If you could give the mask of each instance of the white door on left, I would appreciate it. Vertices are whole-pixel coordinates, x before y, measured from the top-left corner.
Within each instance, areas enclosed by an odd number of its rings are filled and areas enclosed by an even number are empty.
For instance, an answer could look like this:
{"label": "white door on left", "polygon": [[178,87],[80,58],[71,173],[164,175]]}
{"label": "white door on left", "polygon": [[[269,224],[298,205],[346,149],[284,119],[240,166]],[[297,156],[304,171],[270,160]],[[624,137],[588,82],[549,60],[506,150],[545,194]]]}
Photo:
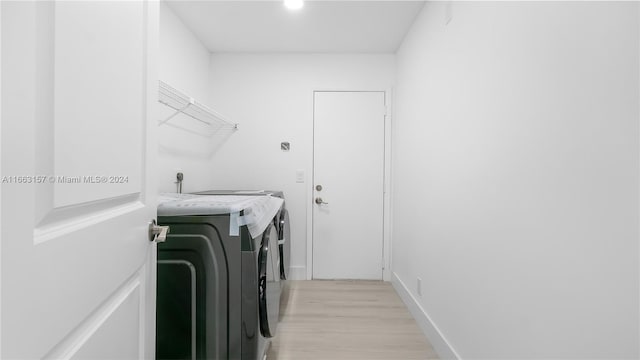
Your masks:
{"label": "white door on left", "polygon": [[66,358],[89,359],[154,358],[155,244],[148,239],[148,223],[155,215],[155,192],[151,178],[155,147],[150,115],[158,95],[154,62],[157,33],[158,3],[153,1],[100,2],[96,1],[53,2],[37,1],[2,2],[1,7],[1,175],[2,179],[1,242],[1,317],[0,359]]}

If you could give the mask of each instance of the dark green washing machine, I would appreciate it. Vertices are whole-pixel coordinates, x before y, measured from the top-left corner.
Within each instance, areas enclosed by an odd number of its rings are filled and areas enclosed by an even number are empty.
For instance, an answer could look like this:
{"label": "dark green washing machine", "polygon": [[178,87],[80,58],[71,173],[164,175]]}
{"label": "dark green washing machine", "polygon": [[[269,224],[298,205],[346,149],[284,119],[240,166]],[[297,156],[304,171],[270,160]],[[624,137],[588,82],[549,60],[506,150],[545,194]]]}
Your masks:
{"label": "dark green washing machine", "polygon": [[223,359],[262,360],[266,354],[277,328],[281,287],[277,229],[271,220],[260,234],[252,233],[247,225],[239,225],[252,210],[228,211],[204,202],[197,202],[193,195],[160,204],[158,211],[158,224],[171,226],[166,242],[158,244],[156,359]]}

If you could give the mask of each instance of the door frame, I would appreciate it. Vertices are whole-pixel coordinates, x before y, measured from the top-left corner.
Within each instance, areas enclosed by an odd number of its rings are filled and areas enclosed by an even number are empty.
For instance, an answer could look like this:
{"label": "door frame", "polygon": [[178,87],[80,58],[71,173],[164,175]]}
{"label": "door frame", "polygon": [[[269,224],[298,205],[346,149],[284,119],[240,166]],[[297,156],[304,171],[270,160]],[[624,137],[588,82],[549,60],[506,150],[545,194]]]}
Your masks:
{"label": "door frame", "polygon": [[307,219],[306,223],[307,227],[306,246],[307,251],[306,268],[306,280],[312,280],[313,276],[313,199],[314,195],[313,191],[315,166],[314,162],[315,144],[315,134],[313,125],[315,122],[315,93],[320,92],[380,92],[384,93],[386,111],[384,123],[383,200],[383,232],[382,259],[383,264],[382,275],[383,281],[391,281],[391,248],[392,221],[391,214],[392,205],[391,200],[391,178],[392,158],[391,154],[392,144],[392,88],[381,89],[379,88],[340,88],[334,89],[318,88],[311,90],[311,117],[312,121],[311,134],[312,143],[309,162],[311,165],[310,174],[311,172],[310,180],[307,184],[306,200]]}

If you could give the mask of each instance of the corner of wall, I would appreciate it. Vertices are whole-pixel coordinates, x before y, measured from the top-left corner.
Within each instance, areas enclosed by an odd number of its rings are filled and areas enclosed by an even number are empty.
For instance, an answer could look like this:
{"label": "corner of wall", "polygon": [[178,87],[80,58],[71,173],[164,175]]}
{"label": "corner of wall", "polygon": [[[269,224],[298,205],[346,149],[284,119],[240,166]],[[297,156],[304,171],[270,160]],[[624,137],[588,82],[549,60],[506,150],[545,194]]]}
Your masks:
{"label": "corner of wall", "polygon": [[450,344],[424,309],[410,292],[404,283],[394,271],[392,274],[392,284],[422,331],[425,335],[441,359],[448,359],[457,360],[461,358]]}
{"label": "corner of wall", "polygon": [[[231,135],[232,131],[223,131],[213,134],[204,126],[187,116],[179,115],[171,119],[170,123],[158,128],[158,185],[161,192],[175,192],[176,172],[184,173],[184,192],[210,189],[214,179],[208,170],[211,158]],[[209,79],[211,71],[211,53],[167,3],[160,3],[160,28],[158,73],[160,79],[203,104],[210,106],[211,86]],[[159,103],[157,116],[161,119],[173,116],[174,111]]]}
{"label": "corner of wall", "polygon": [[307,280],[307,274],[306,267],[304,266],[290,266],[289,280]]}

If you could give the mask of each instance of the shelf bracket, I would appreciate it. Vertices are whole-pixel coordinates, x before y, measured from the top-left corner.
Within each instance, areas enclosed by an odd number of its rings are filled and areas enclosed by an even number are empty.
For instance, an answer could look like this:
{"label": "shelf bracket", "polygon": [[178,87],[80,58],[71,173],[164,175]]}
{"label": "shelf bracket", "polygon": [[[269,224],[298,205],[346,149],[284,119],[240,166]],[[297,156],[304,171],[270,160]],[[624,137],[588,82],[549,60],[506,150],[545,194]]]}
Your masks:
{"label": "shelf bracket", "polygon": [[187,108],[193,104],[194,104],[194,99],[192,98],[190,98],[188,103],[183,107],[177,110],[171,115],[165,119],[159,122],[159,125],[162,125],[166,123],[173,118],[179,114],[184,112]]}

